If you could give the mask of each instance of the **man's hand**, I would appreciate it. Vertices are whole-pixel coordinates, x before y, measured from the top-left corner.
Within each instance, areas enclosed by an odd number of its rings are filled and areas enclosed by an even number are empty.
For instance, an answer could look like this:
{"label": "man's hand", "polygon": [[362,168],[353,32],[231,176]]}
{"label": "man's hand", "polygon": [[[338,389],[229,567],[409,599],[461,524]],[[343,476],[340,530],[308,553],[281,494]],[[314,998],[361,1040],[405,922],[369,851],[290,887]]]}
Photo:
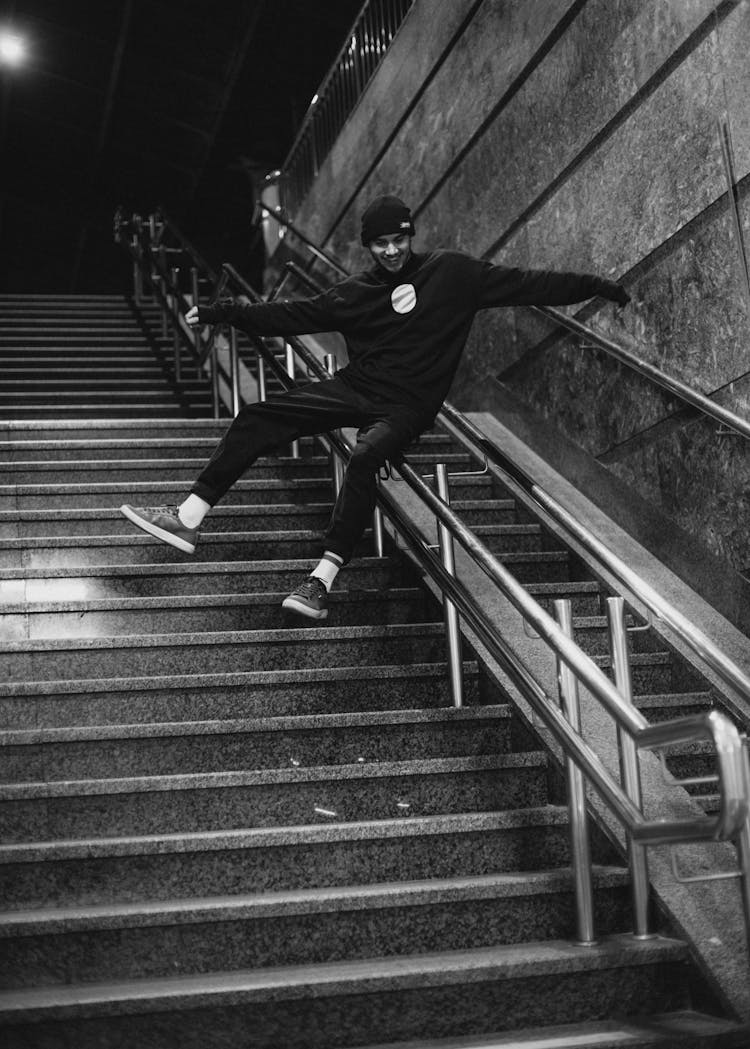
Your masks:
{"label": "man's hand", "polygon": [[185,316],[185,320],[190,327],[195,327],[199,325],[199,308],[196,306],[192,306]]}
{"label": "man's hand", "polygon": [[623,285],[613,281],[604,281],[605,286],[602,291],[602,296],[616,303],[621,308],[625,306],[631,301],[631,297]]}

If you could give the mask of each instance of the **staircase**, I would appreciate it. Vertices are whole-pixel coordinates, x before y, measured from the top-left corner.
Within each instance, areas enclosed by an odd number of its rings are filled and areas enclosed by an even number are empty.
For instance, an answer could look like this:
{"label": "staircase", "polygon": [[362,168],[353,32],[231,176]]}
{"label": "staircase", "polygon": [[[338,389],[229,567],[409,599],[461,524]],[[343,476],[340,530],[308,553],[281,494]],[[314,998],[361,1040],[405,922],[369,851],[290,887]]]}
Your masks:
{"label": "staircase", "polygon": [[0,357],[3,367],[3,382],[0,391],[0,420],[109,418],[132,417],[136,408],[139,417],[170,418],[210,414],[211,395],[205,378],[198,375],[184,348],[180,352],[183,382],[175,383],[173,375],[174,352],[171,339],[161,333],[159,310],[154,305],[137,306],[125,297],[100,295],[70,296],[0,295]]}
{"label": "staircase", "polygon": [[[173,383],[152,318],[114,300],[33,300],[39,352],[31,355],[31,303],[5,299],[0,350],[20,399],[3,392],[0,503],[2,724],[0,1028],[7,1047],[345,1049],[356,1047],[533,1047],[747,1046],[749,1036],[720,1014],[684,943],[667,933],[640,943],[630,937],[629,897],[623,861],[603,837],[594,835],[598,945],[576,947],[566,810],[558,771],[474,654],[465,647],[466,707],[450,708],[442,615],[408,561],[394,547],[377,559],[369,536],[338,581],[324,627],[285,617],[279,602],[312,567],[332,497],[329,465],[311,442],[302,442],[302,457],[271,457],[256,464],[210,517],[194,558],[135,533],[116,507],[178,501],[227,424],[190,416],[206,405],[200,383],[188,394]],[[580,641],[606,666],[600,589],[576,559],[552,543],[488,475],[455,482],[452,503],[539,598],[572,597]],[[700,681],[645,633],[632,670],[640,703],[653,716],[675,716],[675,708],[701,709],[713,700]],[[426,437],[408,459],[427,473],[436,460],[464,471],[469,461],[438,431]],[[63,381],[56,375],[62,347],[76,361]],[[116,379],[112,350],[134,378]]]}

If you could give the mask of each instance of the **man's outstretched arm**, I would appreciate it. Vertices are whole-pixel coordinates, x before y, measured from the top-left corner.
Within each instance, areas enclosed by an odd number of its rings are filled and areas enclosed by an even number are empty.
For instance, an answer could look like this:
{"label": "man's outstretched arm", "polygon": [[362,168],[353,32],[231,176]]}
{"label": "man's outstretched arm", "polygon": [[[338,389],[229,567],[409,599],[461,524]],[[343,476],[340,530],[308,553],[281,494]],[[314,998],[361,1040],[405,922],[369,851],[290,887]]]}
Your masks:
{"label": "man's outstretched arm", "polygon": [[481,307],[521,305],[562,305],[576,303],[599,295],[624,307],[630,300],[630,296],[622,284],[592,274],[512,268],[485,263],[482,274],[481,291]]}
{"label": "man's outstretched arm", "polygon": [[312,298],[293,301],[250,304],[229,303],[212,306],[193,306],[186,315],[186,321],[192,327],[205,324],[225,322],[252,335],[265,336],[304,334],[338,330],[333,297],[329,291]]}

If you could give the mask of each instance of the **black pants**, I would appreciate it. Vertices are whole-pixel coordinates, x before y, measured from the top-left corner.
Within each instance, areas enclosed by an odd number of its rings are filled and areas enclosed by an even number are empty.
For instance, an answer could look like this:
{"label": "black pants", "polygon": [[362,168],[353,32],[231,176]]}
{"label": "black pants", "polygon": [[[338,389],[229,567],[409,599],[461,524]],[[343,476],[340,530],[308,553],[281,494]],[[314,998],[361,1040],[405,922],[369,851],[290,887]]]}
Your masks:
{"label": "black pants", "polygon": [[431,422],[430,418],[408,406],[375,402],[356,392],[341,379],[334,378],[304,385],[241,409],[190,491],[213,506],[257,458],[300,437],[321,434],[340,427],[358,427],[357,441],[344,474],[343,484],[325,536],[325,549],[335,553],[346,563],[369,522],[375,506],[377,475],[381,466],[398,458],[403,451]]}

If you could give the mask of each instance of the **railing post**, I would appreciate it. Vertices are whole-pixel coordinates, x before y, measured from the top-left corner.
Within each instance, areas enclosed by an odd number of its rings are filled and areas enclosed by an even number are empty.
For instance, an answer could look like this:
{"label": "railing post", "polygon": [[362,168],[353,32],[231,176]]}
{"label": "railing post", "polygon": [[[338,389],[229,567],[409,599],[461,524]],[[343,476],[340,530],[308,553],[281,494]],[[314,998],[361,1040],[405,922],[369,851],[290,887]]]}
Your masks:
{"label": "railing post", "polygon": [[[592,876],[584,775],[571,759],[565,758],[571,840],[571,854],[575,891],[577,944],[581,946],[593,946],[596,942],[594,929]],[[580,734],[580,713],[578,683],[572,671],[558,658],[558,684],[562,709],[572,728]],[[569,599],[559,599],[554,601],[555,618],[567,637],[573,639],[571,603]]]}
{"label": "railing post", "polygon": [[266,374],[265,367],[265,360],[261,352],[257,352],[258,386],[258,398],[260,402],[264,402],[267,398]]}
{"label": "railing post", "polygon": [[211,380],[213,419],[219,419],[220,415],[219,379],[218,356],[215,334],[213,330],[209,336],[211,341],[209,355]]}
{"label": "railing post", "polygon": [[[181,345],[178,328],[178,324],[172,319],[173,334],[173,349],[175,382],[182,382],[181,367]],[[168,297],[168,301],[171,307],[172,314],[172,318],[178,313],[178,295],[175,290],[178,288],[179,274],[179,269],[172,267],[170,271],[171,288]]]}
{"label": "railing post", "polygon": [[[143,279],[140,264],[138,259],[134,259],[133,264],[134,300],[136,305],[140,306],[143,300]],[[136,252],[138,249],[138,239],[136,234],[133,234],[132,246]]]}
{"label": "railing post", "polygon": [[238,346],[237,331],[234,326],[230,326],[230,370],[231,392],[231,408],[233,418],[238,415],[240,407],[239,374]]}
{"label": "railing post", "polygon": [[[293,381],[295,377],[295,365],[294,352],[291,344],[285,342],[286,366],[287,373]],[[290,447],[290,454],[295,459],[300,457],[300,447],[299,440],[294,440]]]}
{"label": "railing post", "polygon": [[[452,601],[444,596],[444,615],[448,644],[448,659],[450,683],[453,706],[459,708],[463,706],[462,651],[458,612]],[[451,532],[442,522],[438,521],[438,539],[441,558],[444,567],[451,576],[455,577],[455,564],[453,538]],[[450,505],[447,468],[443,462],[435,466],[435,472],[438,495],[446,505]]]}
{"label": "railing post", "polygon": [[[625,623],[624,600],[620,597],[609,597],[606,603],[613,674],[615,685],[625,701],[633,706],[632,684]],[[649,895],[649,879],[647,849],[628,835],[628,857],[632,888],[634,932],[635,938],[644,939],[649,937],[648,909]],[[621,780],[628,796],[637,808],[642,812],[642,792],[637,748],[632,737],[617,726],[617,735]]]}
{"label": "railing post", "polygon": [[[343,482],[343,477],[344,467],[339,457],[333,449],[331,452],[334,492],[335,498],[338,498]],[[331,376],[335,375],[337,364],[336,359],[334,354],[325,354],[324,361],[327,372]]]}
{"label": "railing post", "polygon": [[[736,846],[740,876],[740,888],[744,913],[747,945],[750,951],[750,812],[746,818],[742,831],[736,842]],[[744,743],[744,761],[746,794],[750,799],[750,752],[748,748],[748,740],[745,736]]]}
{"label": "railing post", "polygon": [[161,330],[162,338],[166,338],[168,334],[166,300],[167,302],[167,295],[166,278],[161,275],[165,272],[166,262],[164,248],[160,247],[158,252],[160,265],[157,279],[161,292],[161,298],[160,302],[161,312]]}

